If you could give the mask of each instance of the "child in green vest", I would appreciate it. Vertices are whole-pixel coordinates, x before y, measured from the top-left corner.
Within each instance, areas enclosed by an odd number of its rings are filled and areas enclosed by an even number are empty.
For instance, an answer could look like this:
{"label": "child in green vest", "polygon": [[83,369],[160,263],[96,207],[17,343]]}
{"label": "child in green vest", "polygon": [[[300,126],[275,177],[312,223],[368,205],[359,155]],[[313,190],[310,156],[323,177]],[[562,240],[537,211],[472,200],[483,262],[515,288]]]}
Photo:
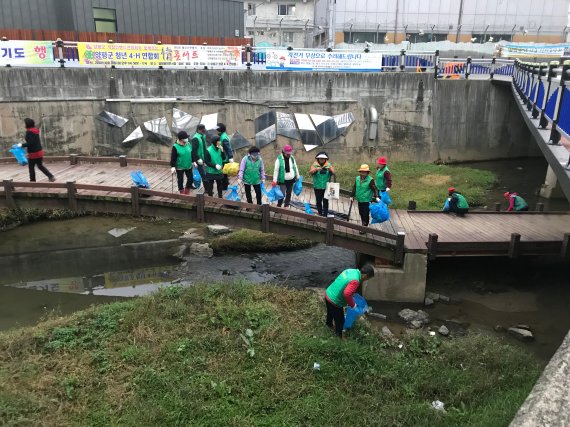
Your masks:
{"label": "child in green vest", "polygon": [[223,168],[223,162],[226,157],[220,140],[219,136],[214,136],[212,140],[212,144],[207,148],[204,154],[204,162],[206,166],[206,177],[204,181],[205,192],[210,196],[213,196],[213,192],[214,182],[216,182],[218,197],[222,199],[223,190],[222,186],[223,174],[222,170]]}
{"label": "child in green vest", "polygon": [[329,328],[334,330],[337,336],[341,338],[344,327],[345,316],[344,315],[344,307],[351,307],[355,308],[356,306],[353,296],[356,292],[362,283],[374,276],[374,269],[371,265],[367,264],[360,269],[350,269],[344,270],[326,290],[325,295],[325,300],[327,311],[326,324]]}
{"label": "child in green vest", "polygon": [[528,211],[528,203],[520,196],[515,192],[504,192],[504,196],[509,202],[509,206],[506,211],[514,211],[519,212],[524,211]]}
{"label": "child in green vest", "polygon": [[326,217],[328,214],[328,199],[324,198],[327,183],[333,179],[335,175],[333,166],[330,163],[327,153],[323,151],[318,153],[315,158],[316,160],[311,167],[310,173],[313,177],[313,184],[316,200],[317,209],[320,216]]}
{"label": "child in green vest", "polygon": [[392,186],[392,180],[390,171],[387,165],[387,161],[386,157],[379,157],[377,161],[378,166],[375,178],[375,183],[377,187],[380,192],[388,191],[389,192]]}
{"label": "child in green vest", "polygon": [[463,217],[467,212],[468,214],[469,206],[467,200],[461,193],[457,192],[454,187],[450,187],[448,190],[449,211],[446,212],[453,212],[457,214],[457,216]]}
{"label": "child in green vest", "polygon": [[[184,131],[180,131],[177,136],[177,140],[173,145],[170,164],[172,174],[177,176],[178,189],[180,194],[189,194],[193,182],[192,173],[192,148],[188,140],[188,134]],[[186,186],[184,186],[184,175],[186,175]]]}
{"label": "child in green vest", "polygon": [[285,145],[281,153],[277,158],[275,163],[272,186],[279,185],[281,190],[285,196],[284,200],[282,199],[279,200],[277,206],[281,207],[284,201],[284,207],[289,207],[293,185],[300,177],[297,165],[292,153],[293,153],[293,149],[291,145]]}
{"label": "child in green vest", "polygon": [[[358,170],[359,174],[356,178],[352,193],[351,201],[357,200],[358,204],[358,208],[361,220],[363,226],[368,226],[370,219],[370,211],[369,204],[370,202],[379,201],[378,194],[378,189],[373,179],[369,176],[370,172],[369,166],[366,164],[362,164]],[[359,234],[365,234],[362,230]]]}
{"label": "child in green vest", "polygon": [[243,183],[244,185],[246,197],[248,203],[253,203],[252,200],[251,187],[253,186],[256,196],[257,205],[262,205],[261,182],[264,182],[265,176],[264,163],[260,156],[260,148],[253,146],[248,151],[248,155],[241,161],[238,176],[238,183]]}

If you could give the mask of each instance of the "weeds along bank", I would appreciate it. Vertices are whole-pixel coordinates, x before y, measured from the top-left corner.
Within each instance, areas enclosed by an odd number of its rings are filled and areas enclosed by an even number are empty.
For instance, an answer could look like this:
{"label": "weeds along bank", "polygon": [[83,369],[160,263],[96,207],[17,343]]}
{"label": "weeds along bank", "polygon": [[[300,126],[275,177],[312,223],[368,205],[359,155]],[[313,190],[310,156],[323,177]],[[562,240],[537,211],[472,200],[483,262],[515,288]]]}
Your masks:
{"label": "weeds along bank", "polygon": [[[540,367],[528,354],[492,338],[474,335],[452,341],[415,333],[400,340],[380,337],[364,322],[359,322],[345,343],[336,339],[324,324],[324,303],[312,292],[236,283],[231,285],[199,285],[186,289],[170,287],[148,297],[96,307],[69,317],[52,319],[33,327],[0,334],[0,424],[92,425],[352,425],[356,421],[362,425],[460,425],[507,426],[539,375]],[[430,407],[433,400],[445,402],[446,414]],[[313,370],[314,363],[320,364],[320,370]]]}

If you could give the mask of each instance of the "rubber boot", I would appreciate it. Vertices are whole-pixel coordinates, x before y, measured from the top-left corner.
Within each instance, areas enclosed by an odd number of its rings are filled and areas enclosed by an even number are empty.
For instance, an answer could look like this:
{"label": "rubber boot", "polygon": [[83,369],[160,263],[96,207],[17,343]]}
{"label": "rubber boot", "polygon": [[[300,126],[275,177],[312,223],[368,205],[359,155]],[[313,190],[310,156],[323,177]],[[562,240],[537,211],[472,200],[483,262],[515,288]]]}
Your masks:
{"label": "rubber boot", "polygon": [[188,188],[186,188],[183,190],[183,194],[188,195],[189,195],[190,191],[190,189]]}

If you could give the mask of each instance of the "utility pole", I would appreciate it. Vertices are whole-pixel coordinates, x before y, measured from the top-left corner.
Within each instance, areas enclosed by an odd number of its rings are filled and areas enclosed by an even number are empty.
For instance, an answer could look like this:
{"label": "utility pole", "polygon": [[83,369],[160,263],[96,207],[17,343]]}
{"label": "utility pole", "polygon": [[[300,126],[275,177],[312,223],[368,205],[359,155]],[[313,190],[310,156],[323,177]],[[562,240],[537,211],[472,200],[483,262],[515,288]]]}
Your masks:
{"label": "utility pole", "polygon": [[396,44],[397,42],[397,36],[398,24],[399,6],[399,0],[396,0],[396,8],[395,21],[394,34],[394,38],[393,43]]}
{"label": "utility pole", "polygon": [[463,14],[464,0],[460,0],[460,7],[459,11],[457,29],[456,34],[456,38],[455,42],[458,43],[459,43],[461,27],[462,27],[462,20]]}
{"label": "utility pole", "polygon": [[328,47],[332,49],[333,48],[335,47],[335,24],[336,0],[330,0],[329,5],[329,40]]}

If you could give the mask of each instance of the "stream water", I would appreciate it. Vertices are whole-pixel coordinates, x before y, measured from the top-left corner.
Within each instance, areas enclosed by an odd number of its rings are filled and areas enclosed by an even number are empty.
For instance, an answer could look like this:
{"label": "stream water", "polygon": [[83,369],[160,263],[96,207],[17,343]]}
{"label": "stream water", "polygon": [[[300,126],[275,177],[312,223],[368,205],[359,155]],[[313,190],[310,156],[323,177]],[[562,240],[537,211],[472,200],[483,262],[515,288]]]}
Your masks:
{"label": "stream water", "polygon": [[[193,283],[244,280],[260,283],[269,282],[291,287],[327,287],[339,272],[355,265],[354,253],[343,249],[318,245],[310,249],[284,253],[217,256],[211,259],[192,257],[182,264],[170,256],[177,245],[176,238],[191,225],[182,221],[141,221],[130,218],[86,217],[70,220],[28,225],[1,233],[0,258],[1,268],[0,285],[0,330],[34,324],[52,312],[67,314],[90,306],[122,298],[143,295],[173,283],[188,285]],[[502,336],[530,351],[543,361],[547,361],[555,351],[570,327],[570,277],[567,267],[545,262],[474,258],[441,260],[431,263],[428,276],[428,290],[448,296],[452,301],[425,308],[434,322],[456,322],[464,327]],[[540,200],[532,196],[542,183],[545,166],[540,164],[541,159],[476,163],[468,166],[494,170],[501,184],[489,194],[489,205],[501,198],[505,189],[521,191],[531,205]],[[378,328],[386,324],[396,333],[405,333],[405,328],[398,321],[397,312],[405,307],[420,308],[409,304],[380,303],[373,304],[374,311],[388,315],[388,322],[373,322]],[[522,344],[495,330],[497,326],[508,327],[517,324],[528,324],[537,338],[534,342]],[[549,209],[570,210],[566,201],[546,203]],[[107,234],[111,228],[135,229],[117,238]]]}

